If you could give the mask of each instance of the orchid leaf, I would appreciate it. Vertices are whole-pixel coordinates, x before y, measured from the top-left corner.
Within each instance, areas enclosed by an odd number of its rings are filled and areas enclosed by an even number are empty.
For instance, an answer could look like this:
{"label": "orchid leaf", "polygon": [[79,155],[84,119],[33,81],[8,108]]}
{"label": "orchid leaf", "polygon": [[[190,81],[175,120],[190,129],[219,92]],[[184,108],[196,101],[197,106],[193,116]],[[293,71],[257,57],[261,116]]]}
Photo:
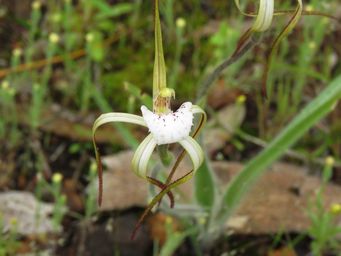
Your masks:
{"label": "orchid leaf", "polygon": [[214,202],[217,191],[215,179],[215,176],[211,167],[209,161],[205,160],[204,162],[199,168],[195,176],[194,180],[195,184],[194,188],[194,192],[197,203],[201,206],[205,208],[210,209],[213,207]]}

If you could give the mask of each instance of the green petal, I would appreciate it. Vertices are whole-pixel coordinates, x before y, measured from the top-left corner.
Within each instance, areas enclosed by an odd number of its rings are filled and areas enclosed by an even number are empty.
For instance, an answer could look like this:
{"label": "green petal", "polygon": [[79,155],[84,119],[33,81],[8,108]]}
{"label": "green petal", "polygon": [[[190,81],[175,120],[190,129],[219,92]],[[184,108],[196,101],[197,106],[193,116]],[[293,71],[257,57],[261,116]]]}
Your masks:
{"label": "green petal", "polygon": [[98,128],[100,126],[107,123],[114,122],[123,122],[128,123],[135,124],[147,127],[147,126],[144,120],[141,116],[133,115],[134,114],[121,113],[111,112],[113,113],[108,113],[100,115],[95,121],[93,127],[92,131],[94,136],[94,134]]}
{"label": "green petal", "polygon": [[202,150],[200,146],[192,137],[188,136],[186,139],[182,140],[179,142],[183,147],[186,151],[190,157],[191,160],[193,164],[193,170],[194,172],[199,168],[202,163],[204,159],[204,155]]}
{"label": "green petal", "polygon": [[98,171],[99,183],[99,187],[98,204],[101,205],[102,199],[103,184],[102,175],[102,166],[101,159],[96,142],[96,130],[102,125],[112,122],[123,122],[127,123],[136,124],[147,127],[147,126],[143,118],[139,116],[131,114],[123,113],[116,113],[115,112],[111,113],[103,114],[95,120],[92,130],[92,134],[93,144],[95,151],[96,160]]}
{"label": "green petal", "polygon": [[153,152],[156,146],[156,143],[154,139],[152,134],[149,134],[143,141],[139,146],[135,152],[132,162],[132,167],[135,174],[143,178],[146,178],[147,174],[147,169],[148,163]]}
{"label": "green petal", "polygon": [[260,0],[259,8],[256,20],[253,25],[252,28],[254,31],[261,32],[266,30],[270,27],[274,13],[274,0]]}

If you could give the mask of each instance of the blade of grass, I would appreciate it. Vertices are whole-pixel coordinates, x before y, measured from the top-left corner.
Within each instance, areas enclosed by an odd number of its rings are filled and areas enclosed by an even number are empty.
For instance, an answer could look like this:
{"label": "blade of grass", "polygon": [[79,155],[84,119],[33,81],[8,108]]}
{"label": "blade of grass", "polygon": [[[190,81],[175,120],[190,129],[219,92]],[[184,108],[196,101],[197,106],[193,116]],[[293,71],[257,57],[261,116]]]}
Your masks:
{"label": "blade of grass", "polygon": [[206,159],[209,159],[206,154],[205,156],[205,160],[198,170],[195,176],[194,183],[195,181],[194,190],[196,200],[200,206],[210,209],[214,206],[215,197],[217,193],[215,184],[216,184],[215,180],[215,176],[213,171],[208,160]]}

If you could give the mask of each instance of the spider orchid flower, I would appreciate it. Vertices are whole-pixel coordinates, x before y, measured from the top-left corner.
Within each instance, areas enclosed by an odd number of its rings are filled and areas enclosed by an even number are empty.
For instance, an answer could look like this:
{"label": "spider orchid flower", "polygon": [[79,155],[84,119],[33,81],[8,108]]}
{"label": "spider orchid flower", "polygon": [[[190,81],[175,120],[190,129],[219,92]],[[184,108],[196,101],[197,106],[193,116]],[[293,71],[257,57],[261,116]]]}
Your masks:
{"label": "spider orchid flower", "polygon": [[[188,180],[200,166],[204,159],[203,151],[195,139],[198,133],[206,121],[206,114],[200,107],[189,102],[183,103],[177,111],[173,112],[170,108],[170,101],[175,95],[175,91],[166,87],[166,70],[163,51],[161,28],[158,7],[158,1],[155,2],[155,52],[153,82],[153,110],[149,110],[145,105],[141,107],[142,116],[126,113],[119,113],[115,112],[103,114],[95,120],[92,131],[93,137],[93,142],[95,150],[99,176],[99,189],[98,202],[101,206],[102,198],[102,187],[103,183],[102,176],[102,167],[99,152],[96,143],[96,132],[99,127],[105,124],[113,122],[121,122],[139,125],[148,128],[149,133],[137,148],[132,160],[132,169],[136,175],[161,188],[161,191],[150,204],[141,219],[139,223],[142,222],[143,218],[156,203],[161,201],[162,197],[166,194],[169,196],[172,208],[174,201],[173,196],[170,190],[176,186]],[[178,143],[184,148],[182,152],[175,163],[165,183],[149,176],[148,168],[148,164],[155,148],[158,147],[160,152],[167,151],[167,144]],[[172,181],[172,177],[177,167],[184,156],[187,152],[193,165],[193,169],[179,179]],[[194,118],[198,113],[201,117],[196,128],[192,129]]]}
{"label": "spider orchid flower", "polygon": [[[148,128],[150,133],[141,143],[136,150],[132,160],[132,168],[135,174],[141,178],[148,179],[148,164],[154,149],[158,146],[175,143],[179,143],[189,155],[193,165],[193,170],[197,170],[203,162],[204,156],[203,152],[200,146],[193,137],[194,137],[203,124],[206,118],[205,113],[199,106],[193,105],[190,101],[182,104],[178,110],[174,112],[170,112],[166,114],[157,114],[151,111],[145,106],[141,107],[142,116],[135,115],[127,113],[121,113],[115,112],[103,114],[95,120],[93,127],[93,141],[95,149],[97,162],[100,172],[99,204],[101,204],[102,196],[102,170],[100,156],[96,144],[95,132],[102,125],[113,122],[120,122],[140,125]],[[204,119],[200,122],[200,126],[196,130],[193,135],[190,135],[191,129],[193,125],[193,119],[195,114],[200,114]]]}

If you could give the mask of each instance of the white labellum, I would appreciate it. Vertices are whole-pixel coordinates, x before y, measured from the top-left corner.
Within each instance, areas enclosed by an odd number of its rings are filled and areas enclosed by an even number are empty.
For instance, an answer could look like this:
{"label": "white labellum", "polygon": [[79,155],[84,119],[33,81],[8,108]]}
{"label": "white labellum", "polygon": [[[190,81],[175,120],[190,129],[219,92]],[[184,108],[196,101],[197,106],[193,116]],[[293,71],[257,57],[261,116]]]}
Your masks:
{"label": "white labellum", "polygon": [[191,110],[192,106],[192,102],[184,102],[176,112],[172,112],[168,114],[160,115],[156,114],[149,110],[144,105],[141,108],[142,115],[145,121],[157,144],[158,145],[168,144],[178,142],[186,138],[189,134],[191,130],[193,123],[193,114]]}

